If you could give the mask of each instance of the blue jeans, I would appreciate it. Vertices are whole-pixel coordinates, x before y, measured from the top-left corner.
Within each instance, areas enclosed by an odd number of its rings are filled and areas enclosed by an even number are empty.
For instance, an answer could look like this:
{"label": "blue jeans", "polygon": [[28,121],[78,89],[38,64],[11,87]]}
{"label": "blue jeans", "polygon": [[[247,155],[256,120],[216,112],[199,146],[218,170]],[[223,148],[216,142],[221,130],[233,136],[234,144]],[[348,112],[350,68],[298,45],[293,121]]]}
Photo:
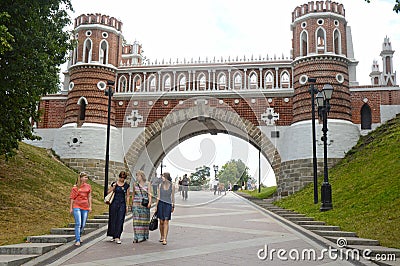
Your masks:
{"label": "blue jeans", "polygon": [[75,234],[76,242],[80,242],[80,238],[81,234],[84,229],[88,215],[89,210],[83,210],[79,208],[73,208],[73,212],[75,223]]}

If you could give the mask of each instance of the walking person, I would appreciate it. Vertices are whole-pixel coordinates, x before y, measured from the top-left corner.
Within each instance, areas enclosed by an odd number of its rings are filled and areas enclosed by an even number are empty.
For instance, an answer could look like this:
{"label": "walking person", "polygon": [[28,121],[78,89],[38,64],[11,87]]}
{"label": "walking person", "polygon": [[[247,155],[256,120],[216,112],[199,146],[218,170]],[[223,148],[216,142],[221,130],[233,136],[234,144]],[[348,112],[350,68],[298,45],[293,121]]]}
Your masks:
{"label": "walking person", "polygon": [[118,180],[115,182],[113,182],[108,190],[108,194],[109,193],[114,190],[114,198],[112,202],[109,206],[109,215],[107,235],[112,237],[111,242],[115,241],[117,244],[121,244],[121,240],[120,240],[123,229],[125,218],[126,213],[128,209],[129,199],[130,193],[129,189],[130,185],[126,181],[127,175],[125,171],[121,171]]}
{"label": "walking person", "polygon": [[163,245],[167,245],[167,238],[169,227],[169,222],[171,219],[171,214],[173,213],[175,204],[175,188],[172,182],[172,178],[168,172],[164,172],[162,177],[163,181],[158,188],[158,194],[155,211],[160,222],[160,227],[159,225],[160,233],[160,241]]}
{"label": "walking person", "polygon": [[[134,237],[133,242],[136,243],[142,242],[148,239],[149,237],[150,208],[152,201],[152,191],[150,183],[146,179],[145,175],[143,171],[139,170],[136,174],[136,181],[132,187],[133,189],[132,202],[133,224]],[[147,200],[146,206],[143,206],[144,202],[143,199]]]}
{"label": "walking person", "polygon": [[91,192],[92,192],[91,186],[87,183],[88,177],[87,173],[81,172],[78,177],[75,184],[72,188],[70,195],[70,213],[73,214],[75,222],[75,246],[80,246],[82,241],[81,240],[81,235],[84,230],[89,212],[92,210],[92,196]]}
{"label": "walking person", "polygon": [[179,177],[178,184],[178,190],[180,195],[184,194],[182,192],[182,181],[181,177]]}
{"label": "walking person", "polygon": [[187,174],[184,174],[182,180],[182,198],[185,200],[187,200],[188,196],[188,191],[189,181],[189,177],[188,179]]}

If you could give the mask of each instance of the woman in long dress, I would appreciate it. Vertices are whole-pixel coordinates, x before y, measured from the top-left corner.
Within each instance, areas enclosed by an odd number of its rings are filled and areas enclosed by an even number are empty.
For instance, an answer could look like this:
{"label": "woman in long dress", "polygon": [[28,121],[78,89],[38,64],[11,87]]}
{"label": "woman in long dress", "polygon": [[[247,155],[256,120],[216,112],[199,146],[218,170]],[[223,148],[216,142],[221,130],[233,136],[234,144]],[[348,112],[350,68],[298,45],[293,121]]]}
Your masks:
{"label": "woman in long dress", "polygon": [[175,202],[175,187],[173,183],[172,184],[172,179],[169,173],[165,172],[162,177],[163,182],[159,185],[157,197],[156,210],[157,216],[160,222],[160,227],[159,225],[160,232],[161,238],[160,236],[160,241],[163,245],[167,245],[167,238],[169,227],[169,220],[171,220],[171,215],[174,210]]}
{"label": "woman in long dress", "polygon": [[112,202],[109,207],[109,215],[107,235],[112,237],[111,242],[115,241],[117,244],[121,244],[121,240],[120,240],[123,229],[123,226],[129,202],[130,193],[129,189],[130,185],[126,181],[127,175],[125,171],[121,171],[119,175],[117,182],[113,182],[108,190],[108,194],[109,193],[114,190],[114,198]]}
{"label": "woman in long dress", "polygon": [[[152,202],[152,191],[150,183],[146,179],[144,172],[140,170],[136,174],[136,182],[134,182],[132,186],[133,190],[133,194],[132,195],[133,199],[132,203],[133,225],[134,237],[133,242],[136,243],[143,242],[149,238],[149,229],[150,213],[150,209]],[[143,207],[142,203],[142,199],[148,199],[148,205]]]}

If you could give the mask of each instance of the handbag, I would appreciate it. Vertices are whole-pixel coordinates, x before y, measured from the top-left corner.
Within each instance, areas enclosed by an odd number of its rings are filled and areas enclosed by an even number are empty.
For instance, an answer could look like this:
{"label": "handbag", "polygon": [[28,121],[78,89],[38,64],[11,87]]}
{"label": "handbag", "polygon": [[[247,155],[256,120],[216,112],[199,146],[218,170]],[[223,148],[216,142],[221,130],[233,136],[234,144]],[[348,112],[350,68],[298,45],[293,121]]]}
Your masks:
{"label": "handbag", "polygon": [[104,202],[109,205],[111,204],[114,198],[114,193],[115,195],[114,191],[110,191],[112,192],[108,193],[104,199]]}
{"label": "handbag", "polygon": [[149,225],[149,229],[150,231],[154,231],[154,230],[158,229],[158,222],[157,213],[155,212],[150,221]]}
{"label": "handbag", "polygon": [[140,190],[141,196],[142,196],[142,200],[141,205],[144,207],[148,208],[149,200],[148,198],[144,198],[142,192],[142,190],[139,184],[140,183],[137,183]]}

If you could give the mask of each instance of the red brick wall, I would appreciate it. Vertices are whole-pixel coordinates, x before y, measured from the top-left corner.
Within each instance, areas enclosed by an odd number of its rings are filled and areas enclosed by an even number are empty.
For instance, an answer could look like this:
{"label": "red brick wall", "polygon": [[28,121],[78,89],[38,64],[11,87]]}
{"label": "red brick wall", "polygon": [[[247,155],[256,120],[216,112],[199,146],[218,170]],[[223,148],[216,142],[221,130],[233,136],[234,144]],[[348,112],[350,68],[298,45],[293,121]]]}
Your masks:
{"label": "red brick wall", "polygon": [[372,121],[372,123],[380,123],[380,113],[381,97],[381,93],[376,91],[370,91],[372,92],[367,91],[369,92],[352,92],[351,94],[352,116],[352,122],[356,124],[361,124],[361,109],[364,104],[365,104],[364,99],[368,99],[367,103],[371,109]]}
{"label": "red brick wall", "polygon": [[39,128],[59,128],[63,125],[64,119],[65,110],[66,102],[65,100],[42,100],[39,104],[39,109],[41,113],[40,119],[36,126]]}

